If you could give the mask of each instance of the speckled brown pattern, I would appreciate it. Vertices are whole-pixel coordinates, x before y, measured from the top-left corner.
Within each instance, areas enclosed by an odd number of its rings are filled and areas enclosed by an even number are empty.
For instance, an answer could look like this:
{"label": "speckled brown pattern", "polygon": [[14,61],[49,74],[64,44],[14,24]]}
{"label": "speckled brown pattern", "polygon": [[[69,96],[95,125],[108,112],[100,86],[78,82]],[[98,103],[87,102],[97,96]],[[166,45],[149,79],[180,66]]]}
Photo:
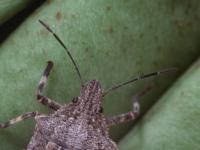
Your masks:
{"label": "speckled brown pattern", "polygon": [[117,148],[116,144],[110,139],[108,133],[108,129],[104,115],[101,112],[101,100],[102,90],[100,85],[98,81],[93,80],[88,83],[82,88],[80,96],[75,99],[77,100],[63,106],[59,109],[49,116],[37,116],[36,119],[37,123],[34,134],[28,146],[27,150],[41,150],[46,148],[50,149],[53,147],[59,149],[58,147],[65,149],[74,150],[116,150]]}

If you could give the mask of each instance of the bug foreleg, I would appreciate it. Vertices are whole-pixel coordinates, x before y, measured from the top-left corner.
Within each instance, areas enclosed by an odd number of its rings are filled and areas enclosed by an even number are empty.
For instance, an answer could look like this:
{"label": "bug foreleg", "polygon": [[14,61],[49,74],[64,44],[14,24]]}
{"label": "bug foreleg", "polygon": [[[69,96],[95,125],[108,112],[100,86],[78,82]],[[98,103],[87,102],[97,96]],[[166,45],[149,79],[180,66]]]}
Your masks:
{"label": "bug foreleg", "polygon": [[46,97],[42,95],[42,92],[43,90],[49,75],[53,67],[53,63],[52,61],[48,61],[47,67],[46,67],[39,83],[38,87],[36,91],[37,101],[42,104],[47,106],[52,109],[57,110],[62,106],[58,103],[54,101],[49,98]]}

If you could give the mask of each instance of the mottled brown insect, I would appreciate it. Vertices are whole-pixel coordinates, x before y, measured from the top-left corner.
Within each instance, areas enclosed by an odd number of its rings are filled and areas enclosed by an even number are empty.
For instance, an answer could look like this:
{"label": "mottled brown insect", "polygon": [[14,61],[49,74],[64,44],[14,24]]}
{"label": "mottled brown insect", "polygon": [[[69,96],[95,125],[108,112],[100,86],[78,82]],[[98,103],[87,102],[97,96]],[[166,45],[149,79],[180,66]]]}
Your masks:
{"label": "mottled brown insect", "polygon": [[49,61],[41,79],[38,87],[36,91],[37,101],[42,104],[47,106],[55,111],[54,113],[48,116],[41,114],[36,111],[28,112],[13,119],[5,123],[0,124],[0,128],[5,128],[16,123],[28,118],[34,117],[36,121],[36,125],[34,133],[27,147],[27,150],[118,150],[117,145],[109,137],[108,130],[110,126],[114,125],[128,121],[133,120],[139,115],[139,101],[140,97],[144,95],[150,88],[150,86],[146,87],[144,90],[137,94],[133,98],[132,106],[132,110],[126,113],[111,117],[105,117],[103,114],[103,110],[101,102],[103,96],[104,96],[109,92],[118,88],[124,85],[134,82],[138,80],[157,75],[174,70],[173,68],[140,76],[131,80],[124,82],[113,87],[105,91],[101,87],[100,83],[96,80],[90,81],[84,84],[81,75],[75,62],[69,51],[60,39],[44,22],[40,21],[40,22],[47,30],[53,34],[53,35],[64,48],[68,54],[74,65],[80,79],[81,83],[81,88],[80,95],[76,97],[68,104],[62,105],[42,95],[42,91],[53,66],[53,62]]}

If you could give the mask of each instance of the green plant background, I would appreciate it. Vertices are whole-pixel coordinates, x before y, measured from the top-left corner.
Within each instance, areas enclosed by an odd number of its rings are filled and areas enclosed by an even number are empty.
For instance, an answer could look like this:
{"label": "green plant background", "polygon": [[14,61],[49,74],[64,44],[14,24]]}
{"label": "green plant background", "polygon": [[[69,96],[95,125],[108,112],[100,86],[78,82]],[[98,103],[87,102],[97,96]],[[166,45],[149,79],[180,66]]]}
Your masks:
{"label": "green plant background", "polygon": [[1,24],[7,20],[21,10],[27,6],[27,4],[28,4],[32,1],[30,0],[31,1],[25,0],[15,0],[17,1],[9,0],[1,0],[0,3],[0,24]]}
{"label": "green plant background", "polygon": [[[157,102],[159,98],[172,84],[199,56],[200,18],[200,1],[196,0],[166,0],[162,1],[158,0],[151,1],[145,0],[75,0],[52,0],[48,0],[28,16],[9,36],[0,46],[0,102],[0,121],[5,121],[20,114],[28,111],[37,110],[43,113],[50,113],[49,109],[42,106],[35,101],[34,93],[43,70],[48,60],[54,61],[55,65],[45,90],[45,94],[63,104],[68,102],[75,96],[79,94],[80,86],[79,80],[73,67],[69,59],[62,48],[44,28],[38,22],[38,18],[48,23],[64,41],[70,50],[76,61],[85,80],[98,79],[101,83],[104,89],[108,88],[117,83],[129,79],[138,75],[154,71],[171,67],[178,67],[180,72],[163,75],[158,78],[138,82],[133,85],[129,85],[109,94],[103,101],[103,104],[106,116],[110,116],[131,110],[131,97],[143,88],[148,84],[154,83],[154,89],[141,100],[142,114],[148,115],[147,111]],[[32,134],[35,122],[32,120],[27,120],[9,128],[0,130],[0,148],[4,150],[19,149],[25,148]],[[117,142],[121,140],[120,144],[120,148],[126,150],[137,147],[137,149],[148,149],[149,142],[144,142],[145,146],[141,147],[135,145],[131,138],[122,139],[133,127],[133,122],[113,127],[110,131],[111,137]],[[156,135],[161,133],[157,131],[169,129],[170,126],[157,126]],[[151,124],[151,122],[143,128],[135,127],[141,132],[145,132]],[[22,7],[20,4],[18,7],[13,7],[13,17]],[[2,7],[5,17],[10,12]],[[160,119],[166,119],[159,116],[155,116],[152,121]],[[149,130],[147,137],[155,138]],[[166,142],[164,149],[170,149],[170,145]],[[168,103],[167,99],[174,98],[167,95],[164,101]],[[190,148],[196,148],[194,143],[190,142]],[[200,134],[198,132],[192,137],[197,138]],[[151,145],[157,145],[159,141],[154,142],[152,141]],[[135,134],[133,138],[137,139],[140,135]],[[181,87],[176,87],[172,90],[176,91]],[[6,19],[0,19],[4,24]],[[175,118],[174,124],[179,123]],[[144,139],[138,138],[141,143]],[[25,3],[25,0],[21,0],[21,3]],[[158,114],[163,111],[159,109]],[[173,105],[169,100],[169,105]],[[180,109],[180,113],[185,110]],[[165,143],[164,138],[161,142]],[[132,131],[127,135],[131,135]],[[172,134],[169,136],[177,136]]]}
{"label": "green plant background", "polygon": [[200,146],[199,144],[200,142],[199,130],[200,122],[199,118],[200,112],[199,113],[200,107],[199,102],[200,92],[200,81],[199,77],[200,71],[200,60],[198,60],[176,83],[160,100],[148,113],[142,120],[120,143],[120,149],[132,150],[133,149],[150,150],[173,149],[171,150],[182,149],[186,149],[199,150]]}

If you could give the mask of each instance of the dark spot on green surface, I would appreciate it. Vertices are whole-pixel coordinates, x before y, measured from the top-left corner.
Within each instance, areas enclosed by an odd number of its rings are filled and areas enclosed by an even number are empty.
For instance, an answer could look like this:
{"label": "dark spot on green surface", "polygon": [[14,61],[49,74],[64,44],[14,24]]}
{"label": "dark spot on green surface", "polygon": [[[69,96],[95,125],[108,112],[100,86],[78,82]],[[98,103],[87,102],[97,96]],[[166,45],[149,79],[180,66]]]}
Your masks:
{"label": "dark spot on green surface", "polygon": [[129,28],[126,26],[124,26],[124,29],[127,30]]}
{"label": "dark spot on green surface", "polygon": [[161,52],[161,46],[159,44],[156,48],[157,52]]}
{"label": "dark spot on green surface", "polygon": [[46,0],[47,4],[50,4],[52,1],[53,0]]}
{"label": "dark spot on green surface", "polygon": [[180,21],[176,20],[174,20],[174,24],[179,28],[182,27],[182,23],[181,25]]}
{"label": "dark spot on green surface", "polygon": [[194,12],[194,8],[191,3],[191,0],[184,0],[186,1],[180,0],[174,0],[170,2],[171,11],[172,13],[176,12],[177,8],[180,9],[182,9],[182,12],[186,13],[185,14],[185,15],[189,15],[192,9]]}
{"label": "dark spot on green surface", "polygon": [[113,27],[111,26],[109,26],[102,29],[104,32],[111,34],[112,32],[113,34]]}
{"label": "dark spot on green surface", "polygon": [[188,15],[192,7],[191,3],[192,2],[188,1],[185,11],[185,15],[186,13]]}
{"label": "dark spot on green surface", "polygon": [[47,37],[48,36],[48,32],[44,30],[40,31],[39,34],[43,37]]}
{"label": "dark spot on green surface", "polygon": [[104,53],[108,56],[109,55],[109,51],[107,51]]}
{"label": "dark spot on green surface", "polygon": [[180,96],[182,96],[186,95],[185,94],[184,90],[183,92],[182,90],[180,94],[182,95]]}
{"label": "dark spot on green surface", "polygon": [[186,21],[176,20],[174,22],[178,29],[184,30],[182,29],[186,28],[194,26],[192,25],[194,24],[190,21]]}
{"label": "dark spot on green surface", "polygon": [[125,47],[123,48],[122,49],[123,53],[126,54],[127,54],[128,49]]}
{"label": "dark spot on green surface", "polygon": [[152,30],[153,26],[151,23],[148,27],[149,27],[150,30],[151,28]]}
{"label": "dark spot on green surface", "polygon": [[72,18],[76,18],[76,15],[74,14],[71,15]]}
{"label": "dark spot on green surface", "polygon": [[110,11],[111,10],[111,6],[107,6],[106,9],[106,11]]}
{"label": "dark spot on green surface", "polygon": [[12,111],[12,114],[19,114],[20,113],[18,109],[12,108],[14,109],[10,111]]}
{"label": "dark spot on green surface", "polygon": [[155,61],[153,61],[153,65],[156,67],[159,67],[160,63],[161,62]]}
{"label": "dark spot on green surface", "polygon": [[123,38],[125,42],[121,42],[120,44],[120,48],[124,51],[122,52],[126,54],[129,50],[132,46],[133,48],[133,44],[135,40],[135,39],[133,34],[129,34],[127,35],[123,35]]}
{"label": "dark spot on green surface", "polygon": [[193,25],[194,24],[190,21],[186,22],[186,24],[187,27],[192,27]]}
{"label": "dark spot on green surface", "polygon": [[129,0],[123,0],[124,4],[125,3],[129,2]]}
{"label": "dark spot on green surface", "polygon": [[194,16],[194,20],[199,22],[200,20],[200,16],[196,15]]}
{"label": "dark spot on green surface", "polygon": [[141,33],[139,36],[139,38],[143,38],[144,37],[144,33]]}
{"label": "dark spot on green surface", "polygon": [[158,41],[159,39],[158,35],[154,35],[155,40]]}
{"label": "dark spot on green surface", "polygon": [[58,21],[60,21],[62,17],[62,16],[61,12],[57,12],[55,16]]}
{"label": "dark spot on green surface", "polygon": [[107,33],[113,33],[113,28],[111,27],[109,27],[107,31],[109,32]]}
{"label": "dark spot on green surface", "polygon": [[77,41],[72,41],[73,46],[74,45],[79,44],[79,42]]}
{"label": "dark spot on green surface", "polygon": [[85,52],[88,52],[89,50],[89,48],[87,46],[85,49]]}

